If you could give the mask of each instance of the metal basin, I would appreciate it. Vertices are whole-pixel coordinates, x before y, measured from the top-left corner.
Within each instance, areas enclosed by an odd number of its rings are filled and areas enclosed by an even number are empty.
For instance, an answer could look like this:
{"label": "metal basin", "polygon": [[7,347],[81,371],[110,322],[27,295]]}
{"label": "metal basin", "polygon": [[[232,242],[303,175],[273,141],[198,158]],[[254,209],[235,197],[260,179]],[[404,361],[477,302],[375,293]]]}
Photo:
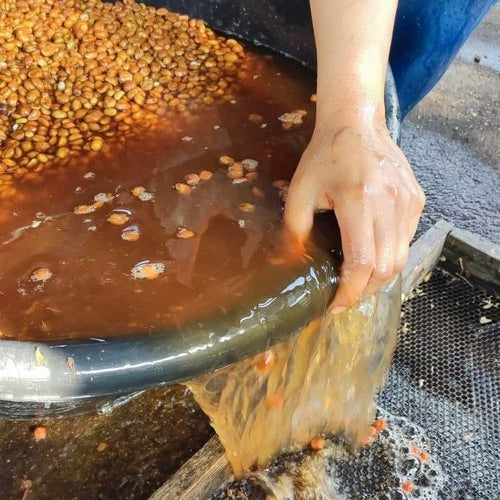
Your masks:
{"label": "metal basin", "polygon": [[[272,282],[264,270],[241,300],[229,306],[226,312],[152,334],[141,333],[108,339],[100,338],[99,332],[92,332],[88,340],[74,340],[50,342],[34,342],[7,340],[0,341],[0,417],[25,418],[55,415],[92,409],[103,400],[120,398],[137,391],[166,384],[173,384],[228,365],[257,352],[293,333],[321,314],[333,296],[338,281],[341,258],[339,230],[332,230],[331,215],[318,214],[314,237],[316,244],[309,259],[305,259],[281,271],[273,272]],[[252,44],[261,45],[290,57],[314,70],[314,44],[307,2],[302,2],[304,8],[292,11],[281,1],[265,1],[245,2],[245,17],[238,16],[242,5],[227,1],[200,2],[182,0],[167,2],[150,2],[201,18],[221,32],[230,33]],[[394,138],[399,137],[398,101],[390,69],[387,76],[385,95],[387,124]]]}

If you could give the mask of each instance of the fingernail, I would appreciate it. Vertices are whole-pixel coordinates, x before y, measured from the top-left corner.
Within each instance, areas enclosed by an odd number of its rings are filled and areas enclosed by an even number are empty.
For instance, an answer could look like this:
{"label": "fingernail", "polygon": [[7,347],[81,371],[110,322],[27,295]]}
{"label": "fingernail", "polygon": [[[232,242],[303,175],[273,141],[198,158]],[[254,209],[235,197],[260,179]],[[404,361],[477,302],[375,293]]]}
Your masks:
{"label": "fingernail", "polygon": [[336,306],[332,308],[328,311],[333,315],[338,314],[346,310],[348,308],[344,306]]}

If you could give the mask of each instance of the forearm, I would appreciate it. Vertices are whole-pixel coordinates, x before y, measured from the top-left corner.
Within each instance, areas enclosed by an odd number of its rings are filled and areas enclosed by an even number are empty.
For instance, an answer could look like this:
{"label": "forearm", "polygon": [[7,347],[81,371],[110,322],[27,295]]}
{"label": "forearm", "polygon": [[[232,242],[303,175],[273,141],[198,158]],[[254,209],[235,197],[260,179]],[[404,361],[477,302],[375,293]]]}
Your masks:
{"label": "forearm", "polygon": [[384,118],[384,85],[395,14],[398,0],[310,0],[316,42],[318,74],[317,85],[317,127],[323,128],[340,117],[345,120],[355,119],[359,116],[365,118]]}

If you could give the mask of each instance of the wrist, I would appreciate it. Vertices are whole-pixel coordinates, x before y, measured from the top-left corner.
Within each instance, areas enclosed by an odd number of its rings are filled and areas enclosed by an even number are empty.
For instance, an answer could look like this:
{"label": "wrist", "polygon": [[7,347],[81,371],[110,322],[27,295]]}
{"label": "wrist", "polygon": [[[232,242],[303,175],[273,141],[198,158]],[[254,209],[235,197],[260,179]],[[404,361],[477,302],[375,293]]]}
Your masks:
{"label": "wrist", "polygon": [[385,108],[384,103],[376,102],[362,98],[357,98],[347,97],[343,99],[336,100],[322,101],[318,95],[317,104],[315,130],[319,131],[324,130],[332,131],[340,128],[351,127],[376,128],[385,127]]}

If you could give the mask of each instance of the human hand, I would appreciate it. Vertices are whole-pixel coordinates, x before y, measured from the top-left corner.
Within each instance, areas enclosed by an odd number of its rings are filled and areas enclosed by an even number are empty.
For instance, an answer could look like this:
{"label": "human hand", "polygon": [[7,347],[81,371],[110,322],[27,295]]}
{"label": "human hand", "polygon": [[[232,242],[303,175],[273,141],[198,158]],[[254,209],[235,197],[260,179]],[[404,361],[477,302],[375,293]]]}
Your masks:
{"label": "human hand", "polygon": [[327,126],[321,129],[317,126],[312,138],[301,159],[290,185],[285,206],[285,223],[299,240],[305,240],[311,231],[315,210],[334,210],[340,228],[344,259],[339,287],[329,310],[334,314],[356,304],[362,297],[373,293],[396,273],[402,270],[407,260],[409,244],[414,236],[425,201],[425,195],[415,178],[411,168],[404,155],[391,138],[383,120],[365,121],[360,119]]}

